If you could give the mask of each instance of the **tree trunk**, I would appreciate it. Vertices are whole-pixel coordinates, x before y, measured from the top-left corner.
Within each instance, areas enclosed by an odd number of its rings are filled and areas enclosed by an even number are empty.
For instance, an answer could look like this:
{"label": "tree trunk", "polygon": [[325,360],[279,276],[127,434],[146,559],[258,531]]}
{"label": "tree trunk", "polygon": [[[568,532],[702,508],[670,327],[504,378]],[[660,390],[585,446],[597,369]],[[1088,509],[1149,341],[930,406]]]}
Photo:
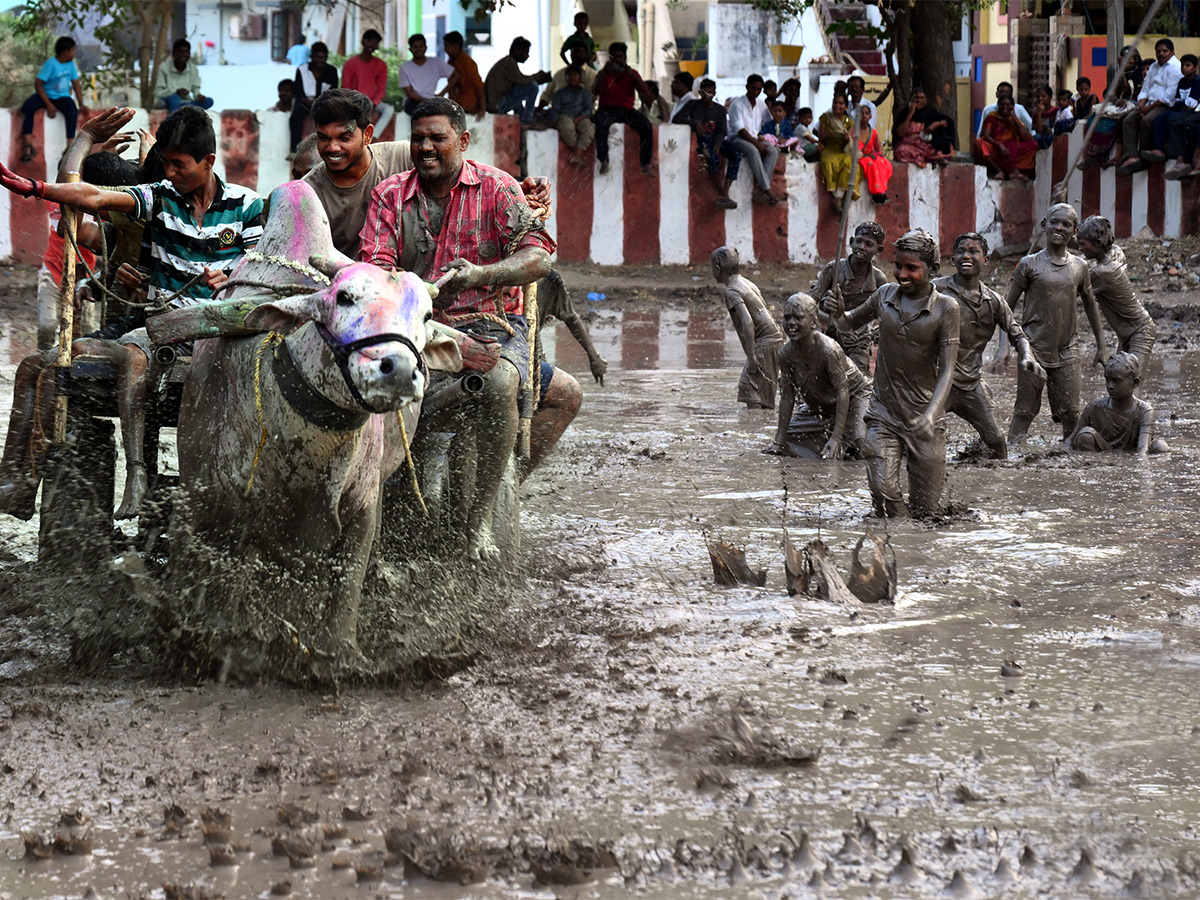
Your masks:
{"label": "tree trunk", "polygon": [[[1107,38],[1106,43],[1107,51],[1108,69],[1112,70],[1116,67],[1119,61],[1124,40],[1124,31],[1125,19],[1124,0],[1106,0],[1105,4],[1107,19]],[[1097,90],[1100,85],[1093,85],[1093,90]]]}
{"label": "tree trunk", "polygon": [[919,60],[919,84],[925,90],[929,103],[941,112],[958,122],[957,91],[953,51],[953,41],[961,32],[961,21],[952,14],[952,4],[936,2],[917,2],[912,6],[911,27],[914,59]]}
{"label": "tree trunk", "polygon": [[911,42],[912,9],[914,4],[906,1],[894,5],[892,11],[891,39],[895,52],[897,81],[895,91],[897,96],[894,103],[901,103],[906,106],[911,96],[913,84],[913,53]]}

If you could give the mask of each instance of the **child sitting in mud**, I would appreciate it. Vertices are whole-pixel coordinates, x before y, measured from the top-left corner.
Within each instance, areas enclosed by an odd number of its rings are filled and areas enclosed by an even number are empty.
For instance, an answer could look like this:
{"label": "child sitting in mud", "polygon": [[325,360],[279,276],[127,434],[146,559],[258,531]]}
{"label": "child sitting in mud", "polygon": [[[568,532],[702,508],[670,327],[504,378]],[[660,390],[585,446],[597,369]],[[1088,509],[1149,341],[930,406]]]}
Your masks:
{"label": "child sitting in mud", "polygon": [[1101,311],[1118,338],[1119,350],[1135,355],[1143,362],[1151,353],[1156,337],[1155,323],[1138,298],[1130,281],[1122,248],[1116,244],[1112,223],[1104,216],[1090,216],[1081,223],[1078,234],[1079,249],[1088,261],[1093,293]]}
{"label": "child sitting in mud", "polygon": [[[909,232],[896,241],[895,271],[898,283],[881,286],[864,304],[846,314],[840,291],[833,292],[831,312],[835,326],[844,331],[861,328],[877,318],[880,323],[879,346],[873,392],[866,415],[865,455],[869,485],[876,516],[905,517],[910,511],[925,515],[939,514],[946,471],[944,414],[958,352],[960,317],[957,301],[935,289],[932,283],[941,256],[935,237],[920,229]],[[909,504],[905,504],[901,482],[901,465],[907,461]]]}
{"label": "child sitting in mud", "polygon": [[775,320],[767,309],[758,287],[740,274],[740,258],[735,248],[723,246],[713,251],[711,258],[712,273],[716,281],[725,286],[724,297],[734,327],[747,358],[738,386],[738,402],[747,404],[748,408],[774,409],[778,378],[777,352],[784,341]]}
{"label": "child sitting in mud", "polygon": [[1083,451],[1127,451],[1142,456],[1152,453],[1163,453],[1169,450],[1165,441],[1154,438],[1154,412],[1153,407],[1133,394],[1140,384],[1140,363],[1137,356],[1126,352],[1117,352],[1107,361],[1104,371],[1108,396],[1093,401],[1086,407],[1068,441],[1071,449]]}
{"label": "child sitting in mud", "polygon": [[820,331],[816,301],[806,293],[795,293],[784,304],[784,330],[789,339],[779,352],[780,388],[779,417],[775,440],[762,452],[781,455],[792,455],[787,445],[788,430],[798,396],[803,399],[810,413],[823,419],[828,439],[819,453],[825,459],[842,459],[846,454],[859,455],[864,434],[864,418],[870,398],[870,385],[867,379],[847,357],[836,341]]}

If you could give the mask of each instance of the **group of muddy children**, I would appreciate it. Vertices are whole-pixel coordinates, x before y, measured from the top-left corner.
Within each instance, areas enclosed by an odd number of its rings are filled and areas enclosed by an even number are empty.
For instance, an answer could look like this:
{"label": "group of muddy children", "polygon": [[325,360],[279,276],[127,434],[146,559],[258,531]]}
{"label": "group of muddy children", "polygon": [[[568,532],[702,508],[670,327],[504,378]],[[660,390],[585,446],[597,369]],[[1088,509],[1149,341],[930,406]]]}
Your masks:
{"label": "group of muddy children", "polygon": [[[765,453],[843,458],[864,458],[875,514],[890,517],[939,514],[946,471],[944,414],[955,413],[971,425],[994,458],[1007,459],[1009,442],[1023,442],[1045,394],[1066,446],[1079,451],[1128,451],[1141,455],[1167,451],[1166,443],[1154,436],[1154,410],[1134,394],[1156,337],[1155,324],[1135,294],[1109,219],[1093,215],[1082,222],[1072,205],[1051,205],[1043,220],[1045,248],[1022,258],[1013,272],[1005,298],[982,282],[989,256],[988,241],[976,232],[962,234],[953,243],[954,274],[935,278],[941,256],[936,238],[921,229],[907,232],[894,243],[895,284],[873,263],[887,237],[878,223],[866,222],[856,228],[847,255],[824,266],[811,294],[792,294],[783,305],[783,338],[756,285],[740,274],[738,252],[726,246],[712,252],[711,266],[747,358],[738,387],[738,400],[754,408],[778,408],[778,426]],[[998,328],[1017,353],[1018,363],[1016,401],[1006,438],[998,423],[990,390],[982,379],[984,350]],[[1081,369],[1077,331],[1077,300],[1081,302],[1096,342],[1095,364],[1103,364],[1107,394],[1080,411]],[[1118,351],[1108,354],[1101,314],[1117,335]],[[906,463],[910,497],[905,504],[901,470]],[[871,349],[878,342],[873,380],[870,369]],[[803,437],[820,436],[807,450]],[[1019,321],[1012,311],[1024,300]]]}

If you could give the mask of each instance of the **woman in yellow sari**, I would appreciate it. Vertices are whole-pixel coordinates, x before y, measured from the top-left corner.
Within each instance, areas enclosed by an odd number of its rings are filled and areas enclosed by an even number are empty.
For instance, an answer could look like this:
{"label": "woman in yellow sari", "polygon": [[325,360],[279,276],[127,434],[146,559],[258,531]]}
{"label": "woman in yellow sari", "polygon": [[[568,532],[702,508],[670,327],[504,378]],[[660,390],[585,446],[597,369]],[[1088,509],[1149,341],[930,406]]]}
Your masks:
{"label": "woman in yellow sari", "polygon": [[[841,213],[851,174],[852,161],[850,140],[854,134],[854,122],[847,113],[847,102],[844,95],[838,94],[834,96],[831,110],[821,115],[819,120],[818,133],[821,142],[820,167],[825,186],[833,195],[833,205],[836,213]],[[852,199],[857,199],[859,195],[857,184]]]}

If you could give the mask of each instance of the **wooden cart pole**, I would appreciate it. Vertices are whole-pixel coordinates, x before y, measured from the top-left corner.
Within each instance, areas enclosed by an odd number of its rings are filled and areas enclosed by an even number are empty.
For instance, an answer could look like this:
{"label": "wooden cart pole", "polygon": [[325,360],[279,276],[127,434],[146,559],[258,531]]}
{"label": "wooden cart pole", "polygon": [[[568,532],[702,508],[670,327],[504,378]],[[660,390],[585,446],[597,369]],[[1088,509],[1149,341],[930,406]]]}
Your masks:
{"label": "wooden cart pole", "polygon": [[[65,381],[65,370],[69,371],[71,364],[71,350],[74,326],[74,303],[76,284],[76,255],[75,250],[77,235],[78,213],[73,207],[63,204],[61,212],[65,235],[63,268],[59,301],[59,332],[58,351],[55,365],[59,370],[58,375],[54,425],[54,443],[59,444],[65,443],[68,399],[63,389]],[[65,183],[76,183],[80,181],[80,172],[67,172]]]}

